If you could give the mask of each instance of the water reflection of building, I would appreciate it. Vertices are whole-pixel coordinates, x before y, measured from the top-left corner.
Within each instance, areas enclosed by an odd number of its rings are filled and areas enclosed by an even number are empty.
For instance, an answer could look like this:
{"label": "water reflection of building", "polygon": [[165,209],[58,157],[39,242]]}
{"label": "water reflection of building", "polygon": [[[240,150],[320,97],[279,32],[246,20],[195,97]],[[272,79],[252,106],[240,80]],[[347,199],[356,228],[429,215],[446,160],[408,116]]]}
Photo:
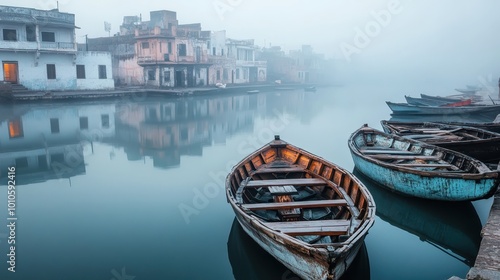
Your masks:
{"label": "water reflection of building", "polygon": [[114,105],[100,105],[55,107],[42,105],[32,110],[28,105],[16,105],[14,111],[23,113],[14,114],[0,122],[0,163],[1,177],[6,175],[2,172],[9,166],[16,166],[19,176],[19,183],[30,183],[59,178],[66,178],[85,173],[83,147],[84,143],[114,136]]}
{"label": "water reflection of building", "polygon": [[224,143],[228,137],[240,132],[252,131],[254,115],[259,109],[258,105],[265,105],[265,97],[258,95],[233,95],[235,96],[203,97],[197,97],[185,99],[150,101],[139,104],[123,104],[117,105],[116,120],[116,134],[115,143],[124,146],[129,160],[137,160],[145,156],[152,156],[155,166],[165,168],[179,166],[181,155],[201,156],[204,147],[217,143]]}

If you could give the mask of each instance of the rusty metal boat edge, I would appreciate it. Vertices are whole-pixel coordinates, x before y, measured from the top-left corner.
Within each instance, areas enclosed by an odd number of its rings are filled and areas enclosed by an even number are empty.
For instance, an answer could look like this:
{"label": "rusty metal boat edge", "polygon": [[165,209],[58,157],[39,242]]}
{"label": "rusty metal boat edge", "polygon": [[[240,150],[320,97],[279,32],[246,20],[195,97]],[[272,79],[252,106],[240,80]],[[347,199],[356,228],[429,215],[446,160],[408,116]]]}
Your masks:
{"label": "rusty metal boat edge", "polygon": [[[247,234],[266,251],[294,273],[305,279],[322,279],[335,280],[340,278],[351,264],[362,245],[365,237],[375,220],[375,203],[367,188],[350,172],[336,165],[308,152],[282,141],[277,135],[275,139],[246,157],[233,167],[226,179],[226,191],[227,199],[233,210],[239,223]],[[310,244],[302,241],[292,236],[266,226],[264,220],[246,209],[237,200],[234,192],[231,188],[231,178],[236,172],[249,174],[250,170],[246,170],[248,163],[258,157],[263,160],[262,164],[267,164],[261,154],[268,149],[288,149],[298,154],[296,163],[301,166],[312,176],[335,182],[340,188],[344,183],[358,186],[355,200],[362,196],[365,201],[364,217],[351,236],[341,242],[322,244]],[[319,162],[324,168],[317,168],[310,162]],[[309,164],[305,164],[300,158],[310,159]],[[324,176],[326,169],[330,170],[328,178]],[[344,195],[351,195],[343,191]]]}

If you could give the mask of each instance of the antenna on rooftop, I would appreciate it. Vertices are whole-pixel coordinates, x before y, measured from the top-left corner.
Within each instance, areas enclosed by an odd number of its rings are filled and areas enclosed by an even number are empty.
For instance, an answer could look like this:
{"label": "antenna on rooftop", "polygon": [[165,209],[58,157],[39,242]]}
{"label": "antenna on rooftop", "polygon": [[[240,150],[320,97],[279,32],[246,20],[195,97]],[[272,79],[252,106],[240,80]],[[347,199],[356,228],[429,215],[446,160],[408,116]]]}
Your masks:
{"label": "antenna on rooftop", "polygon": [[56,1],[56,8],[58,12],[59,10],[59,3],[60,2]]}
{"label": "antenna on rooftop", "polygon": [[105,21],[104,24],[104,30],[108,32],[108,36],[110,36],[111,24],[111,23]]}

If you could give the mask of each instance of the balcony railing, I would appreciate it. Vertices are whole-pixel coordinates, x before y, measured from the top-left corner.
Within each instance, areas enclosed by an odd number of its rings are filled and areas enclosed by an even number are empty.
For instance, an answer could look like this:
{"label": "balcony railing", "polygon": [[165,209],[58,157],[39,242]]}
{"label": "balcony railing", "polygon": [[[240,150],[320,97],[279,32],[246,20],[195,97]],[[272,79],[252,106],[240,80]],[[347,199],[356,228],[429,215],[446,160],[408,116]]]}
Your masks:
{"label": "balcony railing", "polygon": [[253,61],[237,60],[236,63],[237,66],[252,67],[267,67],[267,61]]}
{"label": "balcony railing", "polygon": [[0,40],[0,49],[22,50],[32,50],[34,51],[38,49],[38,45],[37,42],[17,41],[6,41]]}
{"label": "balcony railing", "polygon": [[41,42],[40,45],[40,49],[43,50],[53,50],[72,51],[76,51],[76,44],[69,42]]}

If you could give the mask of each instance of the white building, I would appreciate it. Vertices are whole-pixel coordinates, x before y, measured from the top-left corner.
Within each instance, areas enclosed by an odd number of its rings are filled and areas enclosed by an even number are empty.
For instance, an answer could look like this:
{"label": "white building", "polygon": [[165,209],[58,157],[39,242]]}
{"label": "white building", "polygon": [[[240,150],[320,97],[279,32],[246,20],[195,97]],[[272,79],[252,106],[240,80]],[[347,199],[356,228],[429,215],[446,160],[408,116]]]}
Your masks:
{"label": "white building", "polygon": [[265,82],[267,79],[267,61],[260,61],[256,60],[256,52],[258,48],[254,43],[254,39],[248,40],[240,40],[228,39],[226,44],[228,49],[228,57],[232,58],[236,60],[234,75],[234,83],[248,83]]}
{"label": "white building", "polygon": [[111,54],[101,52],[78,52],[75,37],[75,14],[61,13],[56,9],[47,11],[18,7],[0,6],[0,60],[2,64],[0,71],[0,80],[14,84],[20,84],[31,90],[105,90],[114,88],[114,82],[112,77]]}

